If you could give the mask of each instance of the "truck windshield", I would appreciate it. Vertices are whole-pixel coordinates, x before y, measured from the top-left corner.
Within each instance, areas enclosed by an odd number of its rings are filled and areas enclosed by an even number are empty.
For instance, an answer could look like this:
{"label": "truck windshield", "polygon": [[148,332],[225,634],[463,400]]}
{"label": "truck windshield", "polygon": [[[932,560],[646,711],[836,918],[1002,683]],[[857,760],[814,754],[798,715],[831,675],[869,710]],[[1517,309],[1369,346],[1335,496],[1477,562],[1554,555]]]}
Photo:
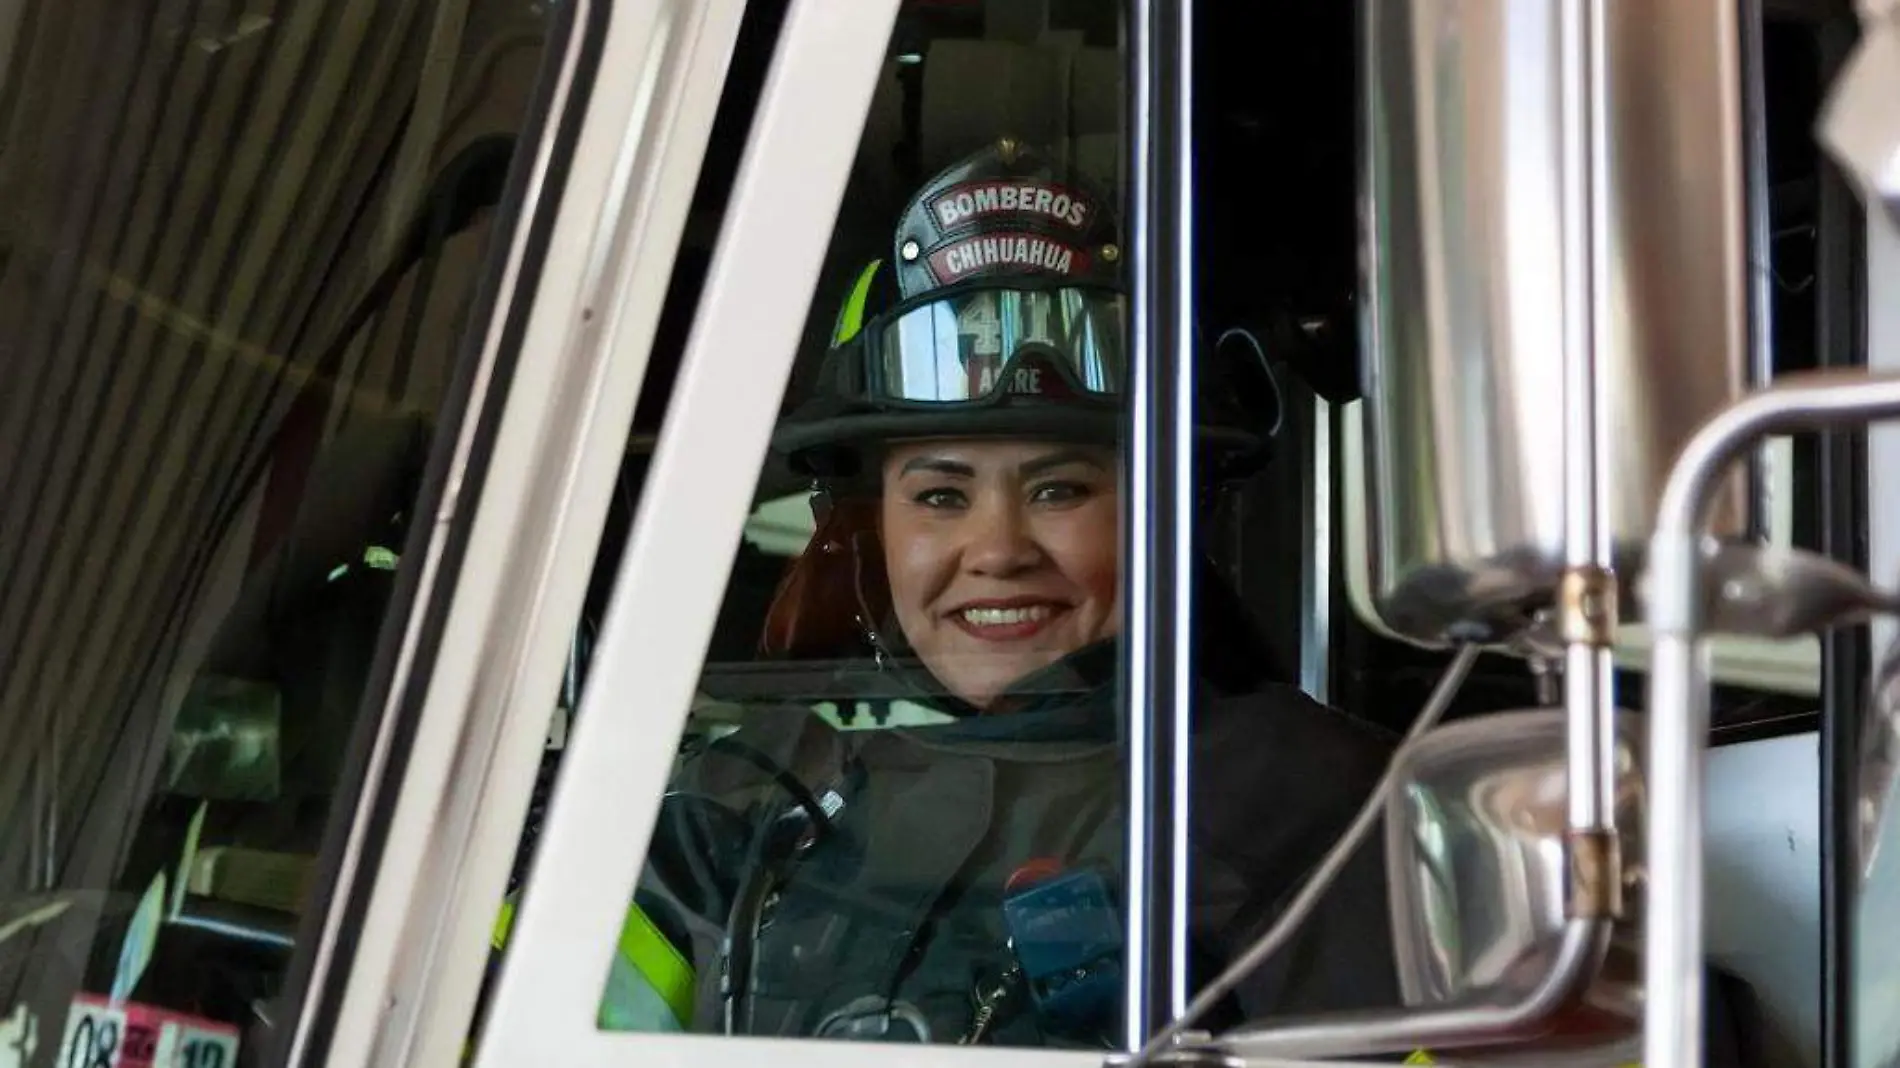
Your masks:
{"label": "truck windshield", "polygon": [[0,11],[0,470],[0,930],[0,1064],[138,1065],[169,1049],[191,1066],[229,1066],[265,1047],[301,933],[320,917],[325,829],[355,808],[352,742],[381,712],[375,666],[407,626],[408,557],[430,534],[412,522],[431,451],[459,415],[470,325],[482,326],[476,284],[513,226],[500,194],[519,145],[534,143],[527,110],[549,39],[549,5],[490,2],[344,3],[29,2]]}

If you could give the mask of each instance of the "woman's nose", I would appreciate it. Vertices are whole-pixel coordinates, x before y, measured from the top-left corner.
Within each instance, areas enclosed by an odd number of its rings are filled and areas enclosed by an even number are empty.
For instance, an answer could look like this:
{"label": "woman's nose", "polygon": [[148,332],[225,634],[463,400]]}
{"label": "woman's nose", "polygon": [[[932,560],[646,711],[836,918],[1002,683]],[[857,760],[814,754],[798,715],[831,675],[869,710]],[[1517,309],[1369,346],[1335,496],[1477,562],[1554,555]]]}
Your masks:
{"label": "woman's nose", "polygon": [[972,518],[970,539],[964,549],[964,566],[972,573],[994,576],[1006,576],[1034,568],[1043,560],[1043,554],[1021,509],[1004,504],[982,509]]}

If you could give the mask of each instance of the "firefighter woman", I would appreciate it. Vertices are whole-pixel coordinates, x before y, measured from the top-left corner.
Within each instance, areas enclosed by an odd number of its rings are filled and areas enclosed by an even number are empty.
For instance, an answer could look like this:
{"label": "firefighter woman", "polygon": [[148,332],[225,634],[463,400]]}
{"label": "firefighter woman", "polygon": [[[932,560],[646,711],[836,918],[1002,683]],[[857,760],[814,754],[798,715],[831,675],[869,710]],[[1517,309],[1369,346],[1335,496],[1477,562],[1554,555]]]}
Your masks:
{"label": "firefighter woman", "polygon": [[[857,659],[837,679],[838,693],[897,695],[934,713],[932,725],[838,732],[803,705],[749,709],[740,730],[688,751],[659,821],[628,929],[634,942],[602,1017],[636,1027],[677,1025],[684,1030],[876,1040],[1107,1047],[1120,1039],[1124,758],[1115,673],[1124,581],[1118,533],[1127,377],[1122,240],[1105,202],[1043,156],[1003,141],[937,175],[905,209],[888,257],[866,265],[849,292],[811,398],[782,422],[774,446],[818,485],[818,533],[783,581],[765,639],[775,655]],[[1367,796],[1390,752],[1385,736],[1284,686],[1210,672],[1194,721],[1190,946],[1197,980],[1206,981],[1266,926]],[[1369,854],[1287,950],[1252,978],[1228,1008],[1230,1018],[1397,1003],[1381,881]],[[1213,395],[1202,399],[1204,465],[1218,479],[1259,458],[1274,412],[1248,412]]]}

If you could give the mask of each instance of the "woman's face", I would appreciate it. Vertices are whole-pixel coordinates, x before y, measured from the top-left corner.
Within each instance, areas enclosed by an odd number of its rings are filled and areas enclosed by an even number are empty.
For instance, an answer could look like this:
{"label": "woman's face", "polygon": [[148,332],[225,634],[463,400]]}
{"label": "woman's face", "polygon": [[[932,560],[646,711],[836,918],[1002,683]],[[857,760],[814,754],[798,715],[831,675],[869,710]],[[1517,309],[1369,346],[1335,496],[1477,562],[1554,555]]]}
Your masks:
{"label": "woman's face", "polygon": [[950,692],[982,709],[1015,680],[1117,631],[1120,621],[1118,465],[1111,449],[1050,443],[946,440],[897,444],[886,456],[882,470],[881,534],[895,615],[909,645]]}

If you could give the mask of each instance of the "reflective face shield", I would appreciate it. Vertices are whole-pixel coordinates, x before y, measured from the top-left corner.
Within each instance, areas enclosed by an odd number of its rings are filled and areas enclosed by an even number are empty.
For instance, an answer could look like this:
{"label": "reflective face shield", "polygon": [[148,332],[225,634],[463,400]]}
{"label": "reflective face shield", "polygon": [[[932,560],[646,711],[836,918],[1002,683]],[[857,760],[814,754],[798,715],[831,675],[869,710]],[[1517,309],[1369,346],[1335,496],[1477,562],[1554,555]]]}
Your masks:
{"label": "reflective face shield", "polygon": [[1128,362],[1125,344],[1126,302],[1122,294],[1106,288],[1068,287],[1048,289],[981,288],[902,308],[860,335],[864,399],[886,406],[938,409],[989,405],[1012,395],[1064,401],[1087,400],[1116,401],[1126,389]]}

